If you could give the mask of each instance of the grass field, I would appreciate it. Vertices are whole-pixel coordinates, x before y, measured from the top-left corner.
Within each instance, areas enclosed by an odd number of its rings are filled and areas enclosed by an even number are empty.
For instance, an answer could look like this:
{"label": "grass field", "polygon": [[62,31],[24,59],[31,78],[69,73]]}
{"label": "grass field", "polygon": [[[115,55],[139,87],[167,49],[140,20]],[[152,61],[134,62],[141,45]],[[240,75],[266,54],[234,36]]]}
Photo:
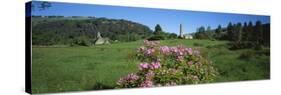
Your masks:
{"label": "grass field", "polygon": [[[128,73],[137,71],[137,67],[138,61],[133,59],[132,57],[137,47],[142,46],[142,41],[135,41],[137,42],[119,43],[107,45],[102,45],[87,47],[33,47],[32,52],[32,92],[35,93],[55,92],[70,91],[91,90],[102,89],[107,89],[114,88],[118,79],[122,76],[127,75]],[[166,41],[161,41],[161,45],[175,46],[181,44],[182,44],[188,47],[198,48],[202,50],[202,54],[214,63],[220,74],[216,81],[217,82],[226,82],[233,81],[250,80],[269,79],[270,75],[270,60],[269,53],[270,49],[256,50],[247,49],[239,50],[232,51],[227,49],[226,42],[222,41],[198,40],[164,40]]]}

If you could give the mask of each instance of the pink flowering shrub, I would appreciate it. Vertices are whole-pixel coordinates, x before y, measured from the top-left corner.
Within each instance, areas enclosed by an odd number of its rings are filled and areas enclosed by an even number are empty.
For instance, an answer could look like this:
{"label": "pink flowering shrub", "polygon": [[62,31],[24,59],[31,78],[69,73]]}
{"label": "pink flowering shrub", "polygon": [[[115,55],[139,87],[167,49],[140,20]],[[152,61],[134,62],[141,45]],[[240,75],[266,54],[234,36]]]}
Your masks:
{"label": "pink flowering shrub", "polygon": [[159,41],[149,41],[145,40],[144,45],[137,49],[137,53],[136,55],[137,59],[143,62],[138,65],[139,71],[135,73],[132,73],[124,77],[120,78],[118,82],[117,81],[117,86],[120,88],[146,87],[169,86],[179,85],[184,84],[190,84],[205,83],[212,82],[217,75],[217,71],[212,65],[212,63],[201,56],[199,50],[195,50],[191,48],[184,47],[183,45],[175,46],[177,47],[159,46]]}

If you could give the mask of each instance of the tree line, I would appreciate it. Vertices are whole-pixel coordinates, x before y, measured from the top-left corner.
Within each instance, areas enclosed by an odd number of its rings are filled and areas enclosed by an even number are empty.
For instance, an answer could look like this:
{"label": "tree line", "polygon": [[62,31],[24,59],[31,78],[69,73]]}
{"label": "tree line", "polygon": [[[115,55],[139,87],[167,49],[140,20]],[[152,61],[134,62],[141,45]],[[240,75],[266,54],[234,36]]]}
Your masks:
{"label": "tree line", "polygon": [[270,45],[270,23],[262,24],[261,21],[256,21],[256,23],[254,24],[250,21],[251,22],[238,23],[234,23],[234,24],[230,22],[227,26],[228,27],[223,27],[220,25],[218,25],[218,27],[214,29],[212,29],[208,26],[206,30],[205,27],[202,26],[198,28],[196,33],[194,33],[194,37],[197,39],[201,39],[220,40],[225,40],[230,41],[231,48],[233,49],[248,48],[252,48],[269,47]]}

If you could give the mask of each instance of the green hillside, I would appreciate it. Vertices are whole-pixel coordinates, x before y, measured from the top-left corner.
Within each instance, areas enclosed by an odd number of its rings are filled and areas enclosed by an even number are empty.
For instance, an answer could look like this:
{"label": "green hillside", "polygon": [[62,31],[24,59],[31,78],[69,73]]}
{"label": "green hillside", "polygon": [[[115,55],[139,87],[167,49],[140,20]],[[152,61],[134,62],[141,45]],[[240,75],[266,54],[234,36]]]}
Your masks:
{"label": "green hillside", "polygon": [[152,34],[152,30],[150,30],[147,26],[134,22],[126,20],[120,19],[94,18],[96,17],[63,17],[57,16],[53,17],[51,16],[47,17],[35,16],[33,17],[32,18],[32,44],[35,45],[70,45],[77,44],[77,42],[82,41],[86,43],[92,44],[93,42],[96,38],[97,32],[100,32],[103,37],[106,37],[110,39],[110,41],[116,41],[123,42],[134,41],[147,38],[151,36]]}

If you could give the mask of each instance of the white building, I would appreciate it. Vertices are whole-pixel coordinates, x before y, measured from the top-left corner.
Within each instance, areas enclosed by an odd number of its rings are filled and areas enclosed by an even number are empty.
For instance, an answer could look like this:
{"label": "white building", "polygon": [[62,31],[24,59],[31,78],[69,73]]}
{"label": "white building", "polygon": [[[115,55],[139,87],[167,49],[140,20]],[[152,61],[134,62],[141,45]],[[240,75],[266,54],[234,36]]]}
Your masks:
{"label": "white building", "polygon": [[184,39],[193,39],[193,36],[189,34],[184,34],[183,37],[184,35]]}

